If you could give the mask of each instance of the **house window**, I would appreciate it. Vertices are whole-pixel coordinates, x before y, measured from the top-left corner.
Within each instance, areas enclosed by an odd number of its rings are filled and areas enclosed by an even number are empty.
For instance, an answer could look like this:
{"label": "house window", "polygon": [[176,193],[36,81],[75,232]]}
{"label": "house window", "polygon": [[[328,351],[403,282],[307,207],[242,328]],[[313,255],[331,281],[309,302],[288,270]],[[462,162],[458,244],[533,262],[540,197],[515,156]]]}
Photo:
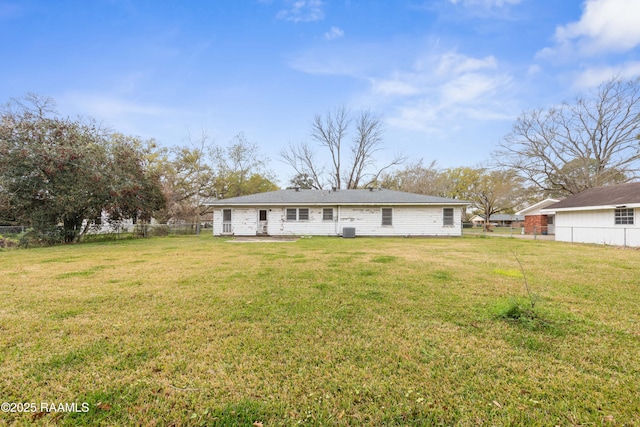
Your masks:
{"label": "house window", "polygon": [[309,208],[286,208],[286,221],[309,221]]}
{"label": "house window", "polygon": [[443,225],[446,226],[454,226],[454,209],[452,208],[443,208]]}
{"label": "house window", "polygon": [[333,208],[323,208],[323,221],[333,221]]}
{"label": "house window", "polygon": [[392,226],[392,208],[382,208],[382,226]]}
{"label": "house window", "polygon": [[630,208],[619,208],[615,210],[615,225],[634,225],[634,209]]}
{"label": "house window", "polygon": [[287,208],[286,211],[286,220],[289,221],[296,221],[297,219],[297,209],[293,208]]}

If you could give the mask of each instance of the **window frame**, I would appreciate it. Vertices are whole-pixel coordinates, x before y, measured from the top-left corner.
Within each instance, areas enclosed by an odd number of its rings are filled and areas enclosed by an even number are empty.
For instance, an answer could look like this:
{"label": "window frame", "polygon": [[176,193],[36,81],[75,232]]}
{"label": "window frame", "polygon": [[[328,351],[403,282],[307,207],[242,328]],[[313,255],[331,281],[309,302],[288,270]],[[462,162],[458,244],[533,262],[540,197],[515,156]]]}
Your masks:
{"label": "window frame", "polygon": [[[392,227],[393,225],[393,208],[381,208],[381,226],[386,227]],[[385,215],[385,210],[388,214],[389,215]]]}
{"label": "window frame", "polygon": [[[325,221],[334,221],[334,219],[333,208],[323,208],[322,211],[322,220]],[[327,215],[328,212],[331,215]]]}
{"label": "window frame", "polygon": [[[298,217],[298,212],[297,208],[286,208],[285,215],[286,221],[291,222],[293,222],[297,221]],[[293,213],[293,217],[291,217],[290,213]]]}
{"label": "window frame", "polygon": [[310,208],[285,208],[285,218],[287,222],[308,222],[310,219],[310,212],[311,214]]}
{"label": "window frame", "polygon": [[614,212],[614,225],[635,225],[635,208],[616,208]]}
{"label": "window frame", "polygon": [[[444,207],[442,211],[443,219],[443,227],[454,227],[455,225],[455,212],[454,208],[448,208]],[[447,211],[451,211],[451,215],[447,215]]]}

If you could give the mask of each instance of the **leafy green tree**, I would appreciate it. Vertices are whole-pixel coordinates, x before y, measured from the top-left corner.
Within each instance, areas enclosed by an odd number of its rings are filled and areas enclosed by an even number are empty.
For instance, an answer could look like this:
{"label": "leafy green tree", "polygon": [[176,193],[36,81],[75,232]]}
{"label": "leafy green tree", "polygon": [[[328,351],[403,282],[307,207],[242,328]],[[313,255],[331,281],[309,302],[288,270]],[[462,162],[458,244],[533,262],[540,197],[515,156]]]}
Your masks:
{"label": "leafy green tree", "polygon": [[463,200],[472,200],[473,196],[472,190],[477,184],[485,171],[480,168],[462,167],[444,169],[440,175],[438,180],[441,193],[435,194],[440,196],[445,197]]}
{"label": "leafy green tree", "polygon": [[65,242],[75,241],[85,230],[82,224],[100,218],[103,211],[118,207],[129,215],[146,214],[161,204],[152,179],[147,179],[141,164],[136,162],[138,152],[135,145],[125,144],[122,137],[115,137],[112,144],[109,134],[93,121],[58,117],[54,112],[51,99],[30,95],[23,100],[11,102],[4,109],[0,117],[0,190],[4,206],[0,210],[4,218],[30,226],[42,233],[50,233],[62,227],[62,237]]}
{"label": "leafy green tree", "polygon": [[166,198],[162,191],[158,170],[154,170],[151,165],[155,144],[151,141],[143,142],[137,138],[118,134],[110,135],[108,147],[109,169],[112,174],[109,185],[109,202],[105,209],[111,219],[133,219],[134,223],[138,220],[149,221],[155,213],[161,211],[166,205]]}
{"label": "leafy green tree", "polygon": [[489,222],[489,218],[493,215],[498,213],[512,211],[515,206],[521,205],[522,200],[528,196],[528,192],[524,185],[524,178],[520,177],[515,170],[497,170],[475,169],[476,178],[468,190],[468,198],[479,212],[485,216],[485,227],[490,227]]}
{"label": "leafy green tree", "polygon": [[315,189],[314,183],[314,179],[307,173],[300,173],[291,178],[289,182],[291,187],[295,188],[306,189]]}
{"label": "leafy green tree", "polygon": [[418,194],[433,195],[439,195],[443,190],[441,187],[441,171],[437,166],[435,161],[424,167],[423,160],[418,161],[407,165],[403,168],[384,175],[378,184],[385,188]]}
{"label": "leafy green tree", "polygon": [[219,197],[234,197],[278,189],[273,173],[267,169],[269,159],[260,153],[258,145],[247,140],[243,133],[238,133],[226,147],[217,147],[214,154],[217,175],[216,184],[216,192]]}
{"label": "leafy green tree", "polygon": [[172,156],[170,160],[165,166],[165,194],[168,200],[168,218],[176,221],[185,220],[195,222],[199,228],[200,218],[207,212],[200,202],[207,198],[216,197],[216,181],[217,175],[212,164],[212,158],[215,148],[208,137],[207,132],[203,130],[200,136],[196,139],[189,134],[188,141],[188,146],[174,147],[171,151]]}
{"label": "leafy green tree", "polygon": [[103,142],[104,134],[95,124],[76,122],[64,118],[41,116],[24,109],[16,113],[3,113],[0,134],[0,174],[2,178],[2,190],[8,200],[8,209],[17,220],[40,230],[46,230],[63,223],[65,242],[73,241],[80,232],[83,220],[99,216],[108,199],[107,154]]}

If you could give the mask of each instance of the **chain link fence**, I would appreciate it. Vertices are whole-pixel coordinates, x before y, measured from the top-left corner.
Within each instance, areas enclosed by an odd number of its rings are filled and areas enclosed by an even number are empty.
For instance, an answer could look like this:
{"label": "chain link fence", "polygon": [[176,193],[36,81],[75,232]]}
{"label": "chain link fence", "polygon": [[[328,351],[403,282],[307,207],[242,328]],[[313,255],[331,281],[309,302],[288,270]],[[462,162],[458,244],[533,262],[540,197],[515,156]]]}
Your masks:
{"label": "chain link fence", "polygon": [[573,243],[588,243],[628,247],[640,247],[640,228],[636,227],[590,227],[568,226],[556,226],[555,232],[557,241],[561,241]]}
{"label": "chain link fence", "polygon": [[463,227],[463,235],[475,235],[503,237],[511,237],[528,239],[553,240],[555,231],[554,226],[535,226],[531,227],[517,226],[510,227],[510,226],[492,226],[488,227]]}
{"label": "chain link fence", "polygon": [[[160,237],[165,236],[181,236],[211,233],[212,229],[212,223],[201,223],[199,227],[195,224],[191,223],[165,224],[125,224],[111,223],[90,226],[85,233],[80,236],[80,242],[90,242],[125,239]],[[28,226],[16,225],[14,226],[0,226],[0,248],[8,248],[20,246],[25,247],[63,243],[64,231],[60,226],[45,230],[37,231]]]}

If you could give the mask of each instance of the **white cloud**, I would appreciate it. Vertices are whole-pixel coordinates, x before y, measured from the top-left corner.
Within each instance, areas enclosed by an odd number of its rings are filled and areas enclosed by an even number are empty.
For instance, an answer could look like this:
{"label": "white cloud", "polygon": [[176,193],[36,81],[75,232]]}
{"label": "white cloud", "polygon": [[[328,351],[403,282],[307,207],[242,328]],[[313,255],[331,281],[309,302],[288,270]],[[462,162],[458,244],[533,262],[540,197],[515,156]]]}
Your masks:
{"label": "white cloud", "polygon": [[293,2],[289,1],[291,5],[289,8],[281,10],[276,16],[276,18],[298,23],[296,22],[310,22],[322,20],[324,17],[323,7],[324,3],[320,0],[297,0]]}
{"label": "white cloud", "polygon": [[617,77],[624,79],[632,79],[640,77],[640,61],[633,61],[617,66],[611,66],[595,67],[581,72],[577,77],[573,79],[575,89],[582,90],[597,86],[603,82],[611,79]]}
{"label": "white cloud", "polygon": [[527,76],[533,76],[540,73],[542,71],[542,67],[540,65],[536,64],[531,64],[527,70]]}
{"label": "white cloud", "polygon": [[[323,46],[299,54],[289,62],[291,67],[302,72],[319,75],[347,76],[357,80],[368,82],[368,88],[352,97],[350,103],[354,105],[362,105],[385,112],[386,121],[392,128],[423,132],[441,131],[445,133],[469,119],[496,120],[512,119],[519,107],[513,107],[517,100],[510,96],[513,84],[511,76],[501,70],[497,59],[492,55],[477,57],[462,54],[454,50],[444,50],[439,47],[439,40],[434,40],[430,45],[421,47],[426,53],[410,61],[408,55],[414,55],[415,49],[402,49],[393,43],[388,45],[346,44],[330,49]],[[399,64],[391,69],[392,64]]]}
{"label": "white cloud", "polygon": [[369,79],[372,85],[372,89],[374,93],[389,97],[399,96],[401,97],[415,95],[419,94],[421,91],[416,82],[411,82],[409,78],[407,82],[401,76],[397,76],[390,79]]}
{"label": "white cloud", "polygon": [[371,79],[371,98],[383,103],[386,97],[388,103],[397,105],[395,112],[388,119],[390,125],[402,129],[426,132],[444,132],[464,119],[491,120],[503,120],[512,117],[507,104],[500,101],[500,94],[508,89],[512,80],[507,74],[496,72],[499,64],[494,56],[476,58],[453,52],[447,52],[424,57],[417,61],[411,71],[396,72],[387,78]]}
{"label": "white cloud", "polygon": [[555,37],[556,45],[542,50],[539,55],[545,57],[567,56],[575,52],[581,55],[586,56],[611,52],[623,52],[633,49],[640,44],[640,0],[585,0],[583,7],[583,13],[579,21],[570,23],[556,28]]}
{"label": "white cloud", "polygon": [[74,111],[104,121],[105,125],[127,134],[149,136],[153,135],[153,130],[145,128],[140,124],[144,123],[159,127],[173,119],[188,116],[192,113],[154,104],[135,102],[122,97],[102,94],[75,92],[71,92],[59,97],[59,106],[68,114],[73,114]]}
{"label": "white cloud", "polygon": [[[378,95],[403,97],[424,94],[432,91],[434,84],[447,91],[451,94],[456,91],[456,87],[466,87],[469,96],[476,93],[476,85],[472,83],[473,78],[485,75],[480,73],[484,70],[496,70],[498,61],[492,56],[481,58],[473,58],[453,52],[447,52],[439,55],[427,56],[416,61],[412,70],[401,72],[397,71],[386,77],[370,79],[372,86],[372,91]],[[474,81],[479,82],[480,78]]]}
{"label": "white cloud", "polygon": [[338,27],[332,26],[329,31],[324,34],[325,39],[330,40],[334,40],[343,36],[344,36],[344,31]]}
{"label": "white cloud", "polygon": [[457,75],[469,72],[473,72],[485,69],[493,69],[497,68],[497,62],[494,56],[490,56],[480,59],[461,55],[455,52],[450,52],[442,55],[439,60],[438,72],[441,74],[450,75]]}
{"label": "white cloud", "polygon": [[169,108],[157,106],[149,104],[142,104],[120,98],[104,95],[100,95],[81,93],[73,93],[68,96],[67,101],[92,115],[99,117],[113,117],[130,114],[151,115],[167,115],[176,112]]}

